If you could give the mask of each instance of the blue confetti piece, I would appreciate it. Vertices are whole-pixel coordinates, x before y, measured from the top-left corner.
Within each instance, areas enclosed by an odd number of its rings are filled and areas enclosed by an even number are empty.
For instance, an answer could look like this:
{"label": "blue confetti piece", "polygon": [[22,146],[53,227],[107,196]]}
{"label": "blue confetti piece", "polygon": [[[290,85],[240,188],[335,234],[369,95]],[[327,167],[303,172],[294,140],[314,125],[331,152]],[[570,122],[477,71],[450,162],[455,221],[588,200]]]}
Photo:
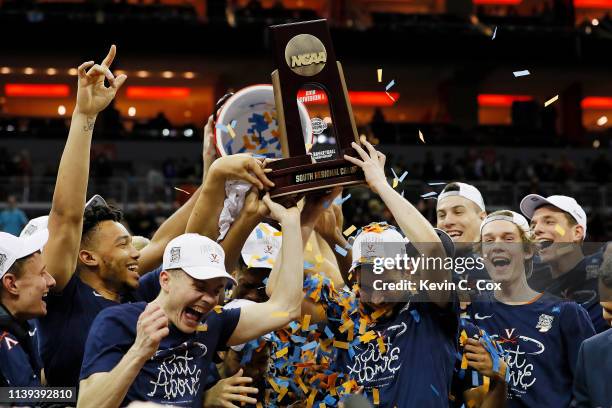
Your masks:
{"label": "blue confetti piece", "polygon": [[472,385],[475,387],[479,386],[479,383],[478,372],[474,370],[473,372],[472,370]]}
{"label": "blue confetti piece", "polygon": [[393,174],[394,178],[394,179],[398,179],[398,177],[394,169],[393,168],[392,166],[391,169],[391,170]]}
{"label": "blue confetti piece", "polygon": [[237,120],[233,119],[235,120],[232,120],[230,126],[234,129],[235,129],[237,124]]}
{"label": "blue confetti piece", "polygon": [[323,204],[323,208],[326,209],[329,207],[330,203],[329,199],[328,201],[327,199]]}
{"label": "blue confetti piece", "polygon": [[347,255],[347,250],[346,250],[338,245],[337,243],[335,246],[335,251],[339,254],[344,257]]}
{"label": "blue confetti piece", "polygon": [[256,238],[259,239],[263,239],[263,232],[258,228],[256,228]]}
{"label": "blue confetti piece", "polygon": [[553,306],[552,313],[560,313],[560,308],[559,306],[555,306],[554,308]]}
{"label": "blue confetti piece", "polygon": [[252,157],[255,158],[265,158],[263,159],[267,158],[267,156],[262,154],[253,154]]}
{"label": "blue confetti piece", "polygon": [[335,398],[328,394],[325,398],[324,401],[325,404],[329,406],[335,406],[336,402]]}
{"label": "blue confetti piece", "polygon": [[421,198],[425,198],[432,197],[438,194],[436,193],[438,192],[431,192],[421,195]]}
{"label": "blue confetti piece", "polygon": [[309,326],[307,331],[313,331],[317,329],[317,324],[313,324]]}
{"label": "blue confetti piece", "polygon": [[333,332],[330,330],[328,326],[326,326],[324,332],[328,338],[329,339],[333,338],[334,336]]}
{"label": "blue confetti piece", "polygon": [[438,397],[440,396],[440,393],[439,392],[433,384],[430,384],[431,389],[434,394]]}
{"label": "blue confetti piece", "polygon": [[398,180],[400,181],[398,182],[403,182],[403,181],[408,174],[408,171],[404,171],[402,175],[400,176]]}
{"label": "blue confetti piece", "polygon": [[301,347],[302,352],[303,351],[307,351],[315,348],[317,345],[318,344],[317,341],[313,341],[311,342],[306,344]]}
{"label": "blue confetti piece", "polygon": [[306,261],[304,261],[304,269],[310,269],[314,267],[315,265]]}
{"label": "blue confetti piece", "polygon": [[297,330],[300,326],[297,322],[293,321],[289,324],[290,328],[294,331]]}
{"label": "blue confetti piece", "polygon": [[392,88],[395,84],[395,80],[391,80],[386,86],[385,88],[386,90],[387,91]]}
{"label": "blue confetti piece", "polygon": [[290,337],[294,342],[299,343],[304,343],[306,342],[306,338],[301,336],[293,335],[290,336]]}
{"label": "blue confetti piece", "polygon": [[227,128],[224,124],[220,123],[217,123],[215,126],[216,129],[226,132],[228,132]]}
{"label": "blue confetti piece", "polygon": [[410,312],[414,320],[418,323],[420,322],[420,316],[417,310],[414,309],[410,311]]}
{"label": "blue confetti piece", "polygon": [[351,198],[351,194],[348,194],[347,196],[343,198],[341,197],[336,198],[333,203],[337,205],[341,205],[349,199]]}
{"label": "blue confetti piece", "polygon": [[265,285],[267,285],[268,281],[268,277],[267,277],[261,282]]}

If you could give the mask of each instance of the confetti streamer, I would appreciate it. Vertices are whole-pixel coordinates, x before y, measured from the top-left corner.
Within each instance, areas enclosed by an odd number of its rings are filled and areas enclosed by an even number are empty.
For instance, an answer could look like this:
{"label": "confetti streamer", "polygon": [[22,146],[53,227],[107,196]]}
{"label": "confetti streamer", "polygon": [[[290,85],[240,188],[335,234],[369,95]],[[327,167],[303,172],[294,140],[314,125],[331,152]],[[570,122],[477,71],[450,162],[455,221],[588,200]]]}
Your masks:
{"label": "confetti streamer", "polygon": [[373,401],[374,405],[378,405],[380,404],[380,400],[379,391],[377,388],[373,388],[372,391],[373,397]]}
{"label": "confetti streamer", "polygon": [[439,392],[433,384],[430,384],[431,389],[434,394],[438,397],[440,396],[440,393]]}
{"label": "confetti streamer", "polygon": [[497,29],[497,25],[494,29],[493,36],[492,34],[492,39],[493,41],[496,37]]}
{"label": "confetti streamer", "polygon": [[515,77],[519,77],[526,76],[530,75],[530,74],[529,70],[522,70],[520,71],[514,71],[513,74]]}
{"label": "confetti streamer", "polygon": [[337,205],[341,205],[349,199],[351,198],[351,194],[349,194],[345,197],[340,197],[336,198],[333,202],[333,204]]}
{"label": "confetti streamer", "polygon": [[395,84],[395,80],[391,80],[386,86],[386,88],[385,86],[386,91],[390,91],[388,90],[391,89]]}
{"label": "confetti streamer", "polygon": [[426,198],[435,196],[438,194],[435,192],[431,192],[421,195],[421,198]]}
{"label": "confetti streamer", "polygon": [[349,344],[346,342],[338,341],[334,340],[333,342],[333,346],[338,348],[347,349],[348,351]]}
{"label": "confetti streamer", "polygon": [[422,132],[420,131],[422,130],[418,130],[419,137],[423,144],[424,143],[425,143],[424,137]]}
{"label": "confetti streamer", "polygon": [[398,179],[398,177],[394,169],[393,168],[392,166],[391,169],[393,175],[395,179]]}
{"label": "confetti streamer", "polygon": [[400,177],[399,176],[399,181],[400,183],[403,182],[403,181],[408,174],[408,171],[404,171]]}
{"label": "confetti streamer", "polygon": [[394,102],[396,102],[396,100],[389,92],[385,92],[388,97]]}
{"label": "confetti streamer", "polygon": [[434,186],[445,185],[448,183],[444,182],[432,182],[427,184],[430,186]]}
{"label": "confetti streamer", "polygon": [[288,388],[286,387],[284,387],[282,388],[277,400],[279,402],[281,401],[288,391]]}
{"label": "confetti streamer", "polygon": [[342,256],[345,257],[347,254],[347,250],[346,250],[338,245],[337,243],[335,246],[335,252],[336,252]]}
{"label": "confetti streamer", "polygon": [[311,315],[304,315],[302,323],[302,330],[304,331],[308,330],[308,328],[310,325]]}
{"label": "confetti streamer", "polygon": [[343,235],[348,236],[349,236],[357,229],[355,225],[351,225],[350,227],[346,229],[343,233]]}
{"label": "confetti streamer", "polygon": [[566,232],[559,224],[556,224],[555,226],[555,230],[559,235],[564,236]]}
{"label": "confetti streamer", "polygon": [[177,187],[174,187],[175,190],[182,192],[188,195],[192,194],[191,193],[187,191]]}
{"label": "confetti streamer", "polygon": [[378,69],[377,70],[377,78],[379,83],[382,82],[382,71],[384,71],[380,68]]}
{"label": "confetti streamer", "polygon": [[544,103],[544,107],[546,107],[557,101],[559,99],[559,95],[557,95],[548,100]]}

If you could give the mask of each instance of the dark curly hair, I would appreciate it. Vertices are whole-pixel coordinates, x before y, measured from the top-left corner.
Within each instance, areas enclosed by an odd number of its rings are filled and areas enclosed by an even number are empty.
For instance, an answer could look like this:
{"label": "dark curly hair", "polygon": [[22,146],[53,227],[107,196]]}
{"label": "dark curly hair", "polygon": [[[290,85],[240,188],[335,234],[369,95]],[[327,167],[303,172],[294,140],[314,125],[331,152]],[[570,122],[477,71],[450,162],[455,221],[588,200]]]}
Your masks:
{"label": "dark curly hair", "polygon": [[99,223],[110,220],[110,221],[121,222],[123,218],[122,212],[117,208],[110,206],[93,206],[85,209],[83,221],[83,226],[81,242],[84,243],[88,242],[91,235],[96,229]]}

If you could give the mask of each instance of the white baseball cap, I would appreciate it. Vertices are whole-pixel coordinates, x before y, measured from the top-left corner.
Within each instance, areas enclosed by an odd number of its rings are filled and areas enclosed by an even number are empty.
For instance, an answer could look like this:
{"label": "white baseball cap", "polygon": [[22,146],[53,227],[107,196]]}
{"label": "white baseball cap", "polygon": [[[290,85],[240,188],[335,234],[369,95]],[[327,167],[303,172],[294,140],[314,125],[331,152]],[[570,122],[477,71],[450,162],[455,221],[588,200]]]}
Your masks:
{"label": "white baseball cap", "polygon": [[4,232],[0,232],[0,278],[6,273],[15,262],[15,261],[30,255],[41,250],[48,240],[48,230],[44,229],[30,236],[22,237],[17,237],[11,234]]}
{"label": "white baseball cap", "polygon": [[521,212],[527,217],[531,219],[533,216],[537,208],[544,205],[551,205],[571,215],[575,219],[577,223],[583,227],[585,235],[587,228],[587,217],[585,212],[575,199],[571,197],[562,195],[555,195],[545,198],[542,196],[535,194],[529,194],[522,199],[520,205]]}
{"label": "white baseball cap", "polygon": [[234,278],[226,272],[224,251],[220,245],[207,237],[194,233],[188,233],[179,236],[171,240],[166,247],[163,256],[163,270],[181,269],[196,280],[205,280],[220,277],[226,278],[237,284]]}
{"label": "white baseball cap", "polygon": [[451,184],[456,184],[459,188],[459,190],[443,191],[438,197],[438,203],[443,199],[449,196],[460,196],[465,198],[475,203],[482,211],[486,211],[486,209],[483,198],[479,190],[474,186],[469,184],[458,182],[448,183]]}
{"label": "white baseball cap", "polygon": [[531,235],[531,232],[529,224],[526,218],[522,215],[513,211],[507,210],[512,215],[495,214],[489,215],[481,222],[480,229],[480,234],[482,234],[482,231],[485,225],[493,221],[502,220],[511,222],[518,226],[524,232],[529,236]]}
{"label": "white baseball cap", "polygon": [[22,237],[26,236],[30,236],[41,230],[46,230],[48,227],[48,223],[49,215],[41,216],[30,220],[22,230],[19,236]]}
{"label": "white baseball cap", "polygon": [[[361,264],[373,263],[375,258],[393,258],[397,255],[402,256],[407,253],[405,245],[408,242],[406,238],[392,226],[384,222],[372,223],[365,227],[358,234],[352,244],[352,262],[351,271]],[[391,243],[402,243],[398,252],[398,246],[394,245],[384,245]]]}
{"label": "white baseball cap", "polygon": [[263,268],[272,269],[273,265],[277,258],[282,245],[282,237],[277,229],[266,223],[260,223],[251,233],[247,239],[241,251],[241,255],[244,262],[249,268]]}
{"label": "white baseball cap", "polygon": [[[20,233],[20,237],[29,236],[35,233],[40,230],[47,229],[49,216],[47,215],[43,216],[37,217],[29,221]],[[99,195],[96,194],[90,198],[85,205],[84,209],[86,210],[88,207],[95,206],[108,206],[107,202]]]}

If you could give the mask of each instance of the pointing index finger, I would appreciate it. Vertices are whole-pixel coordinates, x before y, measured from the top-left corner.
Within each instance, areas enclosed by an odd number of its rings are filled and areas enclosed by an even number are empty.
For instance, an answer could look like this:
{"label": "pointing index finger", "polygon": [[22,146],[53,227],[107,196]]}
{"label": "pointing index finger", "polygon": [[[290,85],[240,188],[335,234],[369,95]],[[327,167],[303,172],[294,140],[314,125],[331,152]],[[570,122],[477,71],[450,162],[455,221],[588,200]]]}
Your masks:
{"label": "pointing index finger", "polygon": [[113,43],[113,45],[111,45],[110,49],[107,55],[102,62],[101,65],[108,67],[111,65],[116,55],[116,47]]}

